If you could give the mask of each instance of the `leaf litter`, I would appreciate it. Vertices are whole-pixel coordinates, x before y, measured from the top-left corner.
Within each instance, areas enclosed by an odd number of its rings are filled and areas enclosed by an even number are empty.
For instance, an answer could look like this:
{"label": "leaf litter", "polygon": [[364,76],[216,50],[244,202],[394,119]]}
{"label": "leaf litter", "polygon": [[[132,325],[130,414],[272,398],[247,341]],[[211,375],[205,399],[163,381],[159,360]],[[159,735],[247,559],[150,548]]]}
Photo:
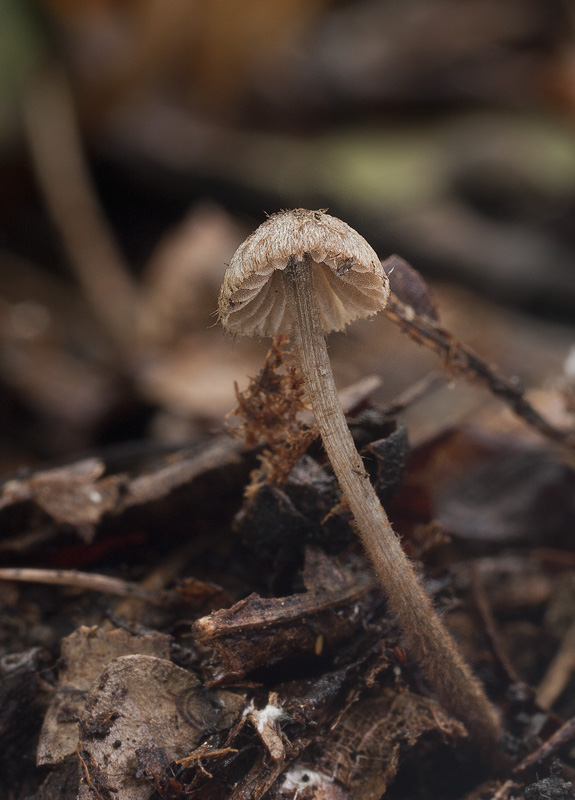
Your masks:
{"label": "leaf litter", "polygon": [[[176,448],[124,458],[121,470],[107,454],[10,478],[0,488],[0,513],[6,523],[3,545],[47,526],[50,534],[30,539],[17,558],[39,563],[46,553],[59,568],[44,570],[45,580],[68,588],[41,591],[42,568],[22,566],[2,569],[3,638],[13,643],[12,665],[3,660],[4,675],[19,675],[18,692],[28,691],[31,723],[38,726],[37,764],[49,771],[28,781],[30,800],[81,798],[268,798],[310,800],[375,800],[383,794],[499,798],[540,793],[535,780],[559,754],[567,771],[575,702],[568,668],[555,677],[553,692],[545,688],[545,669],[570,646],[569,592],[575,563],[566,556],[565,521],[572,512],[572,472],[561,458],[570,450],[573,434],[544,421],[521,392],[442,328],[425,286],[406,268],[389,312],[410,335],[442,355],[449,375],[482,382],[543,436],[537,440],[521,426],[504,435],[480,418],[436,430],[433,436],[409,445],[396,411],[433,393],[436,377],[411,390],[388,409],[372,405],[367,390],[350,391],[349,424],[409,554],[423,558],[422,577],[472,666],[487,686],[505,721],[507,765],[494,781],[474,765],[465,729],[430,697],[417,666],[406,658],[399,631],[386,611],[385,599],[352,535],[349,515],[320,450],[296,370],[284,358],[284,340],[275,341],[260,373],[241,394],[232,417],[236,439],[220,433],[189,449]],[[112,564],[114,551],[133,528],[141,530],[142,551],[128,580],[61,568],[64,545],[74,536],[80,549],[108,543],[92,563]],[[24,604],[29,617],[42,618],[41,599],[46,591],[64,591],[57,626],[40,640],[18,634],[14,622]],[[157,560],[149,545],[161,545],[156,530],[170,537],[159,582],[144,588]],[[192,526],[200,541],[175,564],[168,552],[188,537]],[[0,737],[5,745],[22,707],[6,706]],[[553,496],[557,525],[536,514],[539,502],[546,507]],[[126,598],[115,610],[109,605],[114,593]],[[492,470],[509,462],[499,479]],[[554,766],[556,784],[567,785]],[[515,548],[501,557],[501,544]]]}

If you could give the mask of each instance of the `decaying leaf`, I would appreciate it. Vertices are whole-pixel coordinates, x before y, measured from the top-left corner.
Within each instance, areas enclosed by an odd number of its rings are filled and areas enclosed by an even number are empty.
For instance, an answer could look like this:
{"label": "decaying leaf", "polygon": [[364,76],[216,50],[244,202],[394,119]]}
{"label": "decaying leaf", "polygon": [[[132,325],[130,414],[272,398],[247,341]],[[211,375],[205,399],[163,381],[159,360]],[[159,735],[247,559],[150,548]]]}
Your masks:
{"label": "decaying leaf", "polygon": [[55,522],[71,525],[79,529],[90,530],[107,514],[116,515],[132,507],[161,499],[177,488],[214,469],[222,469],[239,463],[241,446],[225,437],[221,437],[199,446],[156,459],[153,464],[134,472],[103,475],[106,466],[101,459],[91,458],[62,467],[33,473],[29,476],[7,480],[0,488],[0,510],[20,502],[33,502],[48,514]]}
{"label": "decaying leaf", "polygon": [[43,671],[49,662],[49,653],[37,647],[23,652],[3,656],[0,660],[0,749],[3,759],[2,771],[6,777],[17,776],[21,768],[21,754],[27,747],[36,730],[43,713],[46,700],[45,694],[47,687],[43,681]]}
{"label": "decaying leaf", "polygon": [[222,264],[226,263],[242,239],[242,231],[233,218],[217,205],[205,203],[193,208],[187,217],[163,238],[149,260],[142,279],[143,287],[142,307],[140,313],[140,325],[145,340],[157,345],[169,342],[174,346],[182,337],[199,328],[203,330],[210,322],[210,316],[219,287]]}
{"label": "decaying leaf", "polygon": [[406,758],[422,738],[438,737],[440,741],[453,743],[467,735],[463,726],[444,712],[434,701],[408,691],[398,691],[390,689],[373,698],[365,699],[355,704],[341,717],[337,726],[308,753],[288,768],[272,794],[273,800],[292,800],[304,798],[308,800],[377,800],[384,794],[396,775],[401,761]]}
{"label": "decaying leaf", "polygon": [[438,322],[439,316],[436,302],[432,295],[430,286],[423,278],[421,274],[403,259],[396,255],[392,255],[383,262],[390,284],[390,289],[403,304],[411,308],[418,314]]}
{"label": "decaying leaf", "polygon": [[490,428],[488,420],[478,419],[441,431],[414,447],[406,489],[413,505],[415,486],[422,487],[430,513],[450,535],[485,545],[513,543],[547,544],[561,542],[575,511],[574,491],[575,481],[573,470],[559,459],[551,446],[533,441],[532,433],[524,428],[504,434]]}
{"label": "decaying leaf", "polygon": [[49,772],[42,784],[34,795],[25,800],[77,800],[78,789],[80,777],[80,773],[78,760],[75,755],[67,758],[61,765]]}
{"label": "decaying leaf", "polygon": [[82,774],[82,780],[78,800],[93,800],[94,796],[112,797],[116,800],[145,800],[155,791],[154,780],[138,769],[138,753],[142,754],[149,767],[147,754],[154,750],[161,754],[155,763],[159,766],[183,758],[208,737],[230,728],[246,705],[242,697],[230,693],[207,690],[195,676],[164,659],[142,655],[130,655],[115,659],[109,663],[89,693],[80,720],[80,739],[78,750]]}
{"label": "decaying leaf", "polygon": [[247,547],[261,558],[265,558],[285,569],[301,551],[305,544],[320,545],[330,552],[336,552],[352,541],[354,536],[349,523],[349,513],[341,504],[341,492],[334,476],[321,467],[319,463],[308,455],[304,455],[293,468],[286,481],[280,485],[263,483],[253,491],[236,518],[235,525]]}
{"label": "decaying leaf", "polygon": [[559,462],[554,454],[542,448],[502,448],[499,452],[468,469],[466,474],[438,493],[437,514],[439,522],[447,532],[467,539],[504,543],[530,542],[537,543],[556,541],[567,530],[575,512],[575,476],[572,470]]}
{"label": "decaying leaf", "polygon": [[117,498],[118,490],[114,480],[101,479],[106,466],[99,459],[91,458],[67,466],[35,473],[28,478],[9,480],[3,485],[0,500],[0,508],[18,502],[33,500],[57,522],[80,526],[88,526],[98,521],[103,513],[113,507]]}
{"label": "decaying leaf", "polygon": [[57,765],[76,751],[78,740],[78,719],[87,691],[100,674],[106,664],[117,657],[129,654],[143,654],[165,659],[169,658],[169,636],[157,633],[134,636],[120,629],[114,630],[83,626],[62,640],[61,655],[64,665],[59,677],[59,682],[44,720],[37,751],[37,765]]}
{"label": "decaying leaf", "polygon": [[[287,476],[281,475],[283,483],[274,483],[263,477],[270,462],[269,456],[264,456],[264,465],[254,473],[243,508],[236,517],[235,525],[247,547],[273,563],[287,568],[306,544],[318,545],[330,552],[338,552],[355,540],[348,508],[342,501],[339,485],[333,474],[310,455],[304,454],[295,464]],[[401,485],[405,472],[409,455],[409,445],[406,428],[403,424],[381,412],[368,408],[353,417],[350,426],[355,441],[364,459],[364,464],[383,503],[389,502]],[[281,469],[291,465],[291,453],[287,459],[282,456],[277,459]],[[280,450],[270,457],[275,460]],[[274,479],[281,476],[275,471]]]}
{"label": "decaying leaf", "polygon": [[379,436],[375,440],[371,438],[369,443],[361,452],[366,467],[374,484],[377,493],[384,505],[390,500],[400,487],[405,475],[409,453],[409,444],[406,426],[394,419],[388,419]]}

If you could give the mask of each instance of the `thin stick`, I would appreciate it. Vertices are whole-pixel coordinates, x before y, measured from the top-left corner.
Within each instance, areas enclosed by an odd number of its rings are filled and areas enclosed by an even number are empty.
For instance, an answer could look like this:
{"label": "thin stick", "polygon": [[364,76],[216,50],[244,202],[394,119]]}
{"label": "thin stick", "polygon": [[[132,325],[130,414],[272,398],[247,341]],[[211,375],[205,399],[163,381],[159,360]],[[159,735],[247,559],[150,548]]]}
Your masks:
{"label": "thin stick", "polygon": [[543,709],[550,709],[566,687],[575,672],[575,623],[572,623],[563,638],[560,647],[552,661],[549,665],[545,674],[537,689],[536,696],[536,701]]}
{"label": "thin stick", "polygon": [[291,258],[284,272],[284,279],[293,320],[292,341],[302,369],[307,391],[325,449],[355,520],[359,535],[387,594],[389,607],[396,617],[403,634],[407,650],[422,670],[433,691],[446,709],[464,723],[470,735],[486,755],[494,750],[501,733],[498,715],[487,699],[482,687],[460,655],[448,631],[443,625],[424,591],[395,534],[371,484],[348,428],[335,385],[314,293],[311,258],[305,256],[301,261]]}
{"label": "thin stick", "polygon": [[554,756],[562,750],[571,745],[575,739],[575,717],[569,720],[565,723],[545,742],[533,752],[524,758],[513,770],[513,774],[517,776],[521,776],[540,768]]}
{"label": "thin stick", "polygon": [[479,383],[485,386],[511,408],[514,413],[545,437],[571,450],[575,450],[575,431],[559,429],[539,414],[528,401],[523,390],[514,382],[500,375],[479,356],[441,327],[431,318],[418,314],[412,307],[401,302],[395,294],[391,291],[384,313],[414,340],[432,349],[445,360],[448,371],[454,375],[461,375],[469,381]]}
{"label": "thin stick", "polygon": [[[196,557],[201,553],[209,548],[211,541],[208,535],[195,538],[173,552],[157,565],[155,569],[143,578],[139,586],[140,594],[133,594],[123,599],[114,610],[114,616],[126,620],[135,620],[141,618],[141,607],[144,602],[155,602],[149,598],[165,598],[177,595],[177,592],[170,593],[165,590],[165,586],[174,580],[181,571],[183,565],[187,563],[192,557]],[[156,604],[160,601],[156,599]]]}
{"label": "thin stick", "polygon": [[165,601],[165,596],[159,593],[150,592],[134,583],[99,574],[81,572],[73,570],[59,570],[28,568],[0,568],[0,580],[13,581],[33,582],[74,587],[102,593],[125,597],[134,597],[156,605],[163,605]]}
{"label": "thin stick", "polygon": [[509,658],[504,648],[488,598],[479,564],[476,560],[471,566],[471,585],[476,605],[482,619],[483,627],[488,638],[494,655],[509,684],[517,684],[521,682],[520,678]]}
{"label": "thin stick", "polygon": [[511,790],[519,788],[518,784],[515,783],[511,780],[507,780],[498,788],[492,796],[491,800],[506,800]]}

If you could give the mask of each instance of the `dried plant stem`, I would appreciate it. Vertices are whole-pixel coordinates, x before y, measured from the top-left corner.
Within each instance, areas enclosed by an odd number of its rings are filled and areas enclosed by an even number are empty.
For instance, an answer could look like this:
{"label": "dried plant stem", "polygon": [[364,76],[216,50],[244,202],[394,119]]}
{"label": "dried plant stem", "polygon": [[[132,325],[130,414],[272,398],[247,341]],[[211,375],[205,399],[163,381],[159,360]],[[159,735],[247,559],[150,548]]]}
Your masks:
{"label": "dried plant stem", "polygon": [[549,666],[536,692],[536,701],[543,709],[550,709],[565,689],[575,672],[575,623],[572,623],[564,636],[559,649]]}
{"label": "dried plant stem", "polygon": [[161,593],[149,591],[136,584],[126,581],[99,574],[81,572],[74,570],[59,570],[32,568],[0,568],[0,580],[12,581],[33,582],[65,586],[119,596],[136,598],[157,605],[163,605],[166,600]]}
{"label": "dried plant stem", "polygon": [[476,606],[481,618],[483,628],[490,643],[493,654],[509,685],[519,684],[521,679],[508,656],[494,617],[482,576],[480,562],[475,560],[471,565],[471,586]]}
{"label": "dried plant stem", "polygon": [[139,300],[136,286],[131,277],[96,195],[84,155],[71,88],[64,72],[56,67],[45,70],[29,88],[24,100],[24,125],[39,185],[52,218],[59,231],[72,268],[96,316],[121,356],[128,361],[133,357],[135,323]]}
{"label": "dried plant stem", "polygon": [[415,341],[435,351],[444,361],[446,371],[453,376],[461,376],[469,382],[485,386],[495,396],[499,398],[519,417],[540,434],[563,447],[571,464],[575,444],[575,430],[562,430],[546,419],[533,407],[527,398],[523,389],[513,380],[504,377],[471,349],[459,341],[432,319],[419,313],[412,307],[404,303],[391,291],[384,313]]}
{"label": "dried plant stem", "polygon": [[566,722],[546,741],[514,767],[513,771],[513,775],[522,777],[530,773],[535,773],[551,760],[552,757],[572,747],[575,737],[575,716]]}
{"label": "dried plant stem", "polygon": [[495,748],[501,732],[498,716],[486,697],[482,687],[460,655],[449,633],[443,625],[424,591],[395,534],[371,484],[348,428],[336,389],[315,299],[311,259],[305,257],[300,261],[292,257],[283,274],[294,322],[292,334],[294,348],[300,363],[308,394],[325,449],[354,518],[361,539],[387,595],[389,608],[397,618],[409,654],[421,668],[430,686],[446,709],[464,723],[475,743],[487,754]]}

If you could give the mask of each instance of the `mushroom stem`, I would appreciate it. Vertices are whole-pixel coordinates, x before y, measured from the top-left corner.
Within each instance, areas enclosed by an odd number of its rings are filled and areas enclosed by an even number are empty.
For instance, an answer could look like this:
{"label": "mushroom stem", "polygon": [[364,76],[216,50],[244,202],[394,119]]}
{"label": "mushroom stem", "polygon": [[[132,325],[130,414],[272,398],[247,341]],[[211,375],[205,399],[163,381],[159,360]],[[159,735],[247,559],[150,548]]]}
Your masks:
{"label": "mushroom stem", "polygon": [[386,593],[389,607],[398,621],[408,653],[420,667],[430,687],[445,708],[464,723],[471,737],[486,755],[493,750],[502,733],[497,713],[488,700],[481,685],[461,656],[451,636],[439,618],[405,554],[369,479],[350,433],[336,389],[313,286],[314,261],[306,253],[301,261],[292,256],[284,272],[284,280],[293,320],[292,340],[305,382],[308,398],[311,404],[327,455],[355,521],[357,531]]}

